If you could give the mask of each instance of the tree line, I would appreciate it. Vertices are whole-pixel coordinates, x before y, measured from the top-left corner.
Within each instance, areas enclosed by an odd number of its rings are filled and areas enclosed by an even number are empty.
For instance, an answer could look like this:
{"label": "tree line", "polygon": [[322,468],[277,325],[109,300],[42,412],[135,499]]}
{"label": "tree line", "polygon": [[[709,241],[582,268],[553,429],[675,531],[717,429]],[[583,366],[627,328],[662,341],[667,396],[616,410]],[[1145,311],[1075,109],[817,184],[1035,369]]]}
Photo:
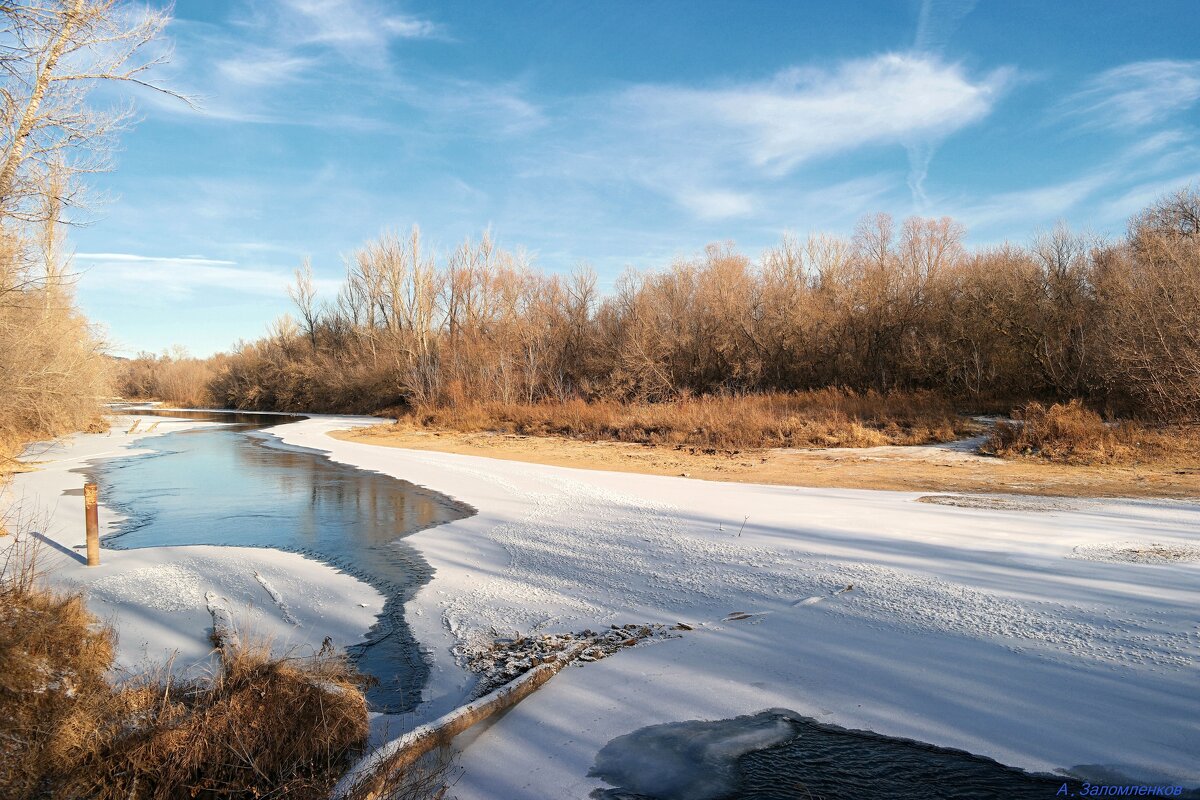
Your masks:
{"label": "tree line", "polygon": [[365,412],[394,407],[440,407],[483,402],[532,404],[572,399],[656,402],[698,395],[797,391],[826,387],[879,392],[930,390],[974,409],[1037,400],[1080,398],[1112,413],[1191,420],[1200,416],[1200,194],[1187,188],[1163,198],[1131,220],[1124,238],[1107,243],[1057,227],[1027,244],[967,249],[963,226],[948,218],[896,221],[884,214],[864,217],[849,238],[824,235],[787,239],[753,259],[729,244],[714,244],[659,271],[628,271],[604,294],[587,268],[566,276],[537,271],[523,255],[499,248],[491,236],[465,241],[440,259],[428,250],[415,227],[407,237],[388,233],[346,257],[346,278],[335,301],[318,303],[309,264],[300,269],[291,292],[297,312],[274,323],[267,335],[209,361],[145,357],[129,366],[126,391],[153,396],[159,383],[190,374],[188,395],[233,408]]}

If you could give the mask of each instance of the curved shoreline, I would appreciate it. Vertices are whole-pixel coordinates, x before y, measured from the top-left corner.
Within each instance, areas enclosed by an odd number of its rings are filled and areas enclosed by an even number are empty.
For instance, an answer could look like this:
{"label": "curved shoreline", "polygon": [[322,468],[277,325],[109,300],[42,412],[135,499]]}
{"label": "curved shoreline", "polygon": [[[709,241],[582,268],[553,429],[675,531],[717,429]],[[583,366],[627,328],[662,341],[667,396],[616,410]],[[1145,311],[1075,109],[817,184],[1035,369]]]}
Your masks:
{"label": "curved shoreline", "polygon": [[[454,644],[498,630],[564,630],[637,620],[696,623],[685,639],[636,648],[561,675],[494,724],[461,743],[464,777],[454,788],[461,798],[585,798],[605,785],[587,773],[606,741],[648,725],[698,718],[721,719],[781,706],[838,725],[964,750],[1030,771],[1049,772],[1082,764],[1105,765],[1139,780],[1200,785],[1193,754],[1200,748],[1200,698],[1189,681],[1200,654],[1192,607],[1200,567],[1188,561],[1157,566],[1072,559],[1077,547],[1121,538],[1192,545],[1200,538],[1200,503],[1120,499],[975,507],[916,502],[924,493],[719,482],[519,463],[456,453],[379,446],[332,436],[337,420],[327,418],[274,429],[285,442],[326,450],[331,458],[418,482],[480,508],[480,514],[411,537],[437,572],[411,603],[409,617],[435,664],[427,717],[439,714],[470,681],[454,661]],[[855,589],[818,605],[796,602],[849,584]],[[1120,732],[1088,723],[1114,714],[1124,721]]]}
{"label": "curved shoreline", "polygon": [[733,455],[699,453],[676,447],[505,434],[397,429],[391,425],[330,432],[335,439],[390,447],[477,456],[530,464],[731,482],[819,488],[1032,495],[1036,496],[1095,497],[1200,498],[1200,464],[1080,467],[1021,460],[1007,460],[975,454],[961,442],[937,445],[799,450],[749,450]]}
{"label": "curved shoreline", "polygon": [[[27,518],[34,533],[25,534],[39,542],[39,568],[50,582],[62,588],[86,590],[91,611],[114,624],[118,632],[117,664],[129,670],[153,669],[172,658],[177,669],[208,668],[212,650],[208,635],[212,620],[203,598],[207,591],[233,596],[238,623],[282,650],[295,647],[318,649],[326,636],[341,648],[361,641],[384,608],[384,596],[357,577],[305,555],[276,549],[209,545],[174,545],[126,550],[103,548],[100,567],[87,569],[74,555],[76,546],[83,541],[83,503],[70,496],[79,493],[86,479],[81,467],[100,459],[136,457],[150,452],[138,450],[138,439],[207,424],[175,417],[150,434],[144,429],[130,434],[120,425],[107,434],[77,434],[60,441],[32,444],[23,458],[35,468],[15,475],[5,504]],[[118,527],[122,517],[102,496],[99,511],[101,535]],[[283,589],[288,613],[284,614],[256,575]]]}

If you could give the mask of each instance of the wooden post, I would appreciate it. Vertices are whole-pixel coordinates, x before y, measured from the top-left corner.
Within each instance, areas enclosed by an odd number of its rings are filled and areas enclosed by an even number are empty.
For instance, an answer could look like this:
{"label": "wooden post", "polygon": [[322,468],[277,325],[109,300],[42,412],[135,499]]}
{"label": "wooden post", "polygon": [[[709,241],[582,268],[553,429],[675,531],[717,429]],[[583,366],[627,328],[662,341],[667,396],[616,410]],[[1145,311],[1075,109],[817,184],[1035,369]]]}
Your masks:
{"label": "wooden post", "polygon": [[87,483],[84,487],[84,496],[86,523],[87,566],[92,567],[100,565],[99,550],[97,496],[99,487],[94,483]]}

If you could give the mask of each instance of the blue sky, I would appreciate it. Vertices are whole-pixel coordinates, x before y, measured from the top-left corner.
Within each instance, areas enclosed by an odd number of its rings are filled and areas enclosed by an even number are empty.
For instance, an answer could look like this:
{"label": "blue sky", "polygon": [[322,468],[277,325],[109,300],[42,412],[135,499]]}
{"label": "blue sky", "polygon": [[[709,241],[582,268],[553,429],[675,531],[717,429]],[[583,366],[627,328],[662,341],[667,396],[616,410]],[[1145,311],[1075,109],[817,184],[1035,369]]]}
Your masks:
{"label": "blue sky", "polygon": [[788,233],[847,233],[865,212],[954,217],[966,224],[972,244],[1023,240],[1060,220],[1104,236],[1119,236],[1129,215],[1161,193],[1200,178],[1200,49],[1192,27],[1195,2],[978,2],[943,0],[879,2],[384,2],[380,0],[179,0],[169,34],[175,52],[159,79],[202,100],[198,112],[162,96],[138,95],[139,124],[122,139],[116,171],[94,181],[108,199],[92,224],[73,233],[82,304],[122,355],[181,344],[202,356],[254,337],[289,307],[284,287],[303,257],[311,256],[320,287],[331,295],[342,273],[341,256],[382,231],[420,225],[428,241],[443,251],[490,227],[503,246],[526,249],[543,270],[568,271],[586,262],[608,283],[626,267],[657,268],[726,239],[755,254]]}

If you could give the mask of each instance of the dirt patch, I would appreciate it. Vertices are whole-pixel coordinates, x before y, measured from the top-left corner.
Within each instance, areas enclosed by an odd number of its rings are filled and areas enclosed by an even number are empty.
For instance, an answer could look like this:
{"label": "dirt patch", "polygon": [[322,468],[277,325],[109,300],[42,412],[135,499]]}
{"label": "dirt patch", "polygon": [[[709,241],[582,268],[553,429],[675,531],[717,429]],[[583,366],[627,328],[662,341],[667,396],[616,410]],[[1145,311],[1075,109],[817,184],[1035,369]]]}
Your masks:
{"label": "dirt patch", "polygon": [[917,498],[917,502],[938,505],[977,509],[1046,512],[1074,510],[1078,505],[1047,498],[1025,498],[1021,499],[999,496],[959,495],[929,495]]}
{"label": "dirt patch", "polygon": [[826,488],[852,488],[943,493],[1078,497],[1152,497],[1193,499],[1200,497],[1200,474],[1195,463],[1080,466],[1049,463],[1028,459],[1008,460],[977,455],[961,442],[936,445],[829,450],[767,449],[740,452],[736,455],[706,453],[669,446],[641,445],[618,442],[584,442],[554,437],[539,437],[510,434],[401,430],[389,425],[330,433],[336,439],[409,449],[453,453],[564,467],[686,477],[698,479]]}
{"label": "dirt patch", "polygon": [[1122,563],[1163,564],[1200,562],[1200,547],[1193,545],[1174,543],[1120,542],[1075,547],[1072,556],[1079,559]]}

